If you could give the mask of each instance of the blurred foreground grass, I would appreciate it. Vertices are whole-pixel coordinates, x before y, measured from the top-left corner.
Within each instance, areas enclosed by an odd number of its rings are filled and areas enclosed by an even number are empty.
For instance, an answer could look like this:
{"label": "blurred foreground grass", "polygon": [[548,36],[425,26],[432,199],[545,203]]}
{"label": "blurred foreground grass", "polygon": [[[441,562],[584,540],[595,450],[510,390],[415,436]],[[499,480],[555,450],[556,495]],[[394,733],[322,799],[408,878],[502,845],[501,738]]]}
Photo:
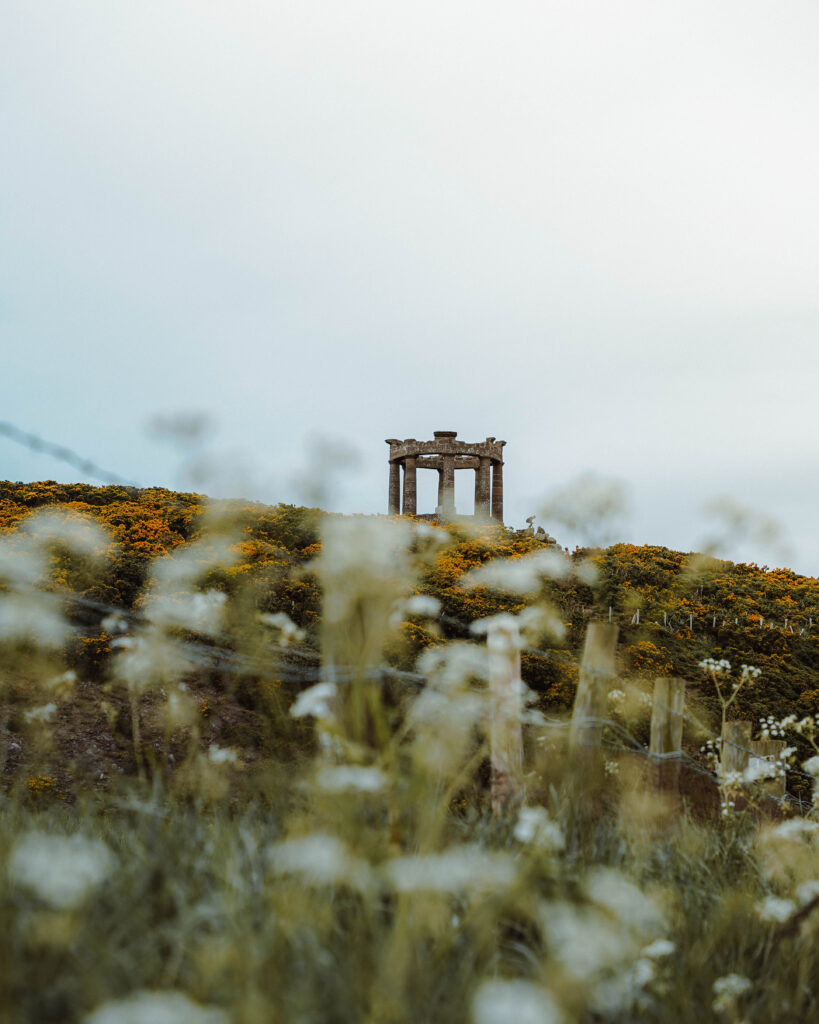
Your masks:
{"label": "blurred foreground grass", "polygon": [[[7,788],[0,804],[1,956],[0,1013],[5,1021],[128,1024],[311,1022],[538,1024],[607,1021],[805,1021],[819,1019],[819,824],[814,815],[767,819],[749,802],[721,818],[707,817],[656,790],[636,758],[608,750],[606,771],[581,770],[565,748],[566,729],[543,718],[543,693],[525,692],[526,794],[492,816],[486,787],[488,722],[495,711],[487,688],[489,657],[481,636],[443,636],[430,581],[463,595],[462,607],[505,616],[530,644],[558,651],[568,629],[552,588],[606,603],[605,580],[591,554],[571,560],[526,542],[487,576],[478,557],[465,584],[457,573],[449,534],[422,523],[376,517],[324,518],[320,540],[305,538],[322,617],[292,622],[284,602],[267,604],[252,573],[241,571],[245,522],[222,507],[206,511],[196,535],[148,560],[126,615],[100,611],[110,659],[103,672],[72,659],[79,627],[70,594],[89,594],[119,556],[99,522],[49,510],[18,520],[0,542],[0,667],[4,689],[2,742]],[[372,675],[388,659],[416,670],[424,685]],[[66,743],[80,703],[84,750]],[[408,623],[426,639],[407,649]],[[191,664],[189,651],[219,653]]]}

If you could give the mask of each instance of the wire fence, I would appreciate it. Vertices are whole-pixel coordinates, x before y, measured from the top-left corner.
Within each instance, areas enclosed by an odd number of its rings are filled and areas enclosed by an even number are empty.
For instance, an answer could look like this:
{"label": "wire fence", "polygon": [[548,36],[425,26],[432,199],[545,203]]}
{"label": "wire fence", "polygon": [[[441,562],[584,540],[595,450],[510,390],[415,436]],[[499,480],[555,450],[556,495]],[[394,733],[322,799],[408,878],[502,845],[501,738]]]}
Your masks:
{"label": "wire fence", "polygon": [[[173,640],[177,649],[191,665],[231,675],[274,672],[279,681],[297,685],[314,684],[325,679],[327,672],[318,651],[292,644],[285,649],[275,644],[262,645],[262,653],[254,655],[234,651],[224,645],[230,638],[216,634],[213,639],[223,641],[221,646],[185,638]],[[69,448],[20,429],[9,422],[0,421],[0,435],[32,451],[50,456],[108,485],[136,487],[135,483],[101,467]],[[711,628],[740,627],[740,616],[709,608],[705,613],[672,611],[662,611],[662,624],[657,617],[647,621],[671,634],[686,627],[693,633],[695,622],[710,620]],[[144,613],[119,607],[79,595],[70,595],[69,602],[76,611],[94,612],[98,617],[95,626],[101,628],[102,617],[115,616],[134,626],[154,625]],[[599,725],[621,741],[617,744],[607,737],[606,744],[610,749],[628,750],[651,759],[657,758],[622,723],[610,718],[589,720],[589,724]],[[424,675],[398,669],[385,663],[365,669],[364,678],[373,681],[390,679],[415,689],[423,687],[428,680]],[[694,717],[684,712],[681,717],[698,733],[720,743],[726,743],[751,756],[757,756],[754,751],[719,736]],[[565,653],[524,646],[520,652],[537,658],[566,665],[578,666],[577,658]],[[805,613],[798,634],[792,617],[784,618],[781,630],[795,637],[813,638],[814,617]],[[608,610],[609,621],[628,626],[641,626],[641,610],[617,613],[611,605]],[[742,616],[744,629],[779,629],[779,623],[753,613]],[[472,624],[442,613],[436,621],[474,639]],[[360,672],[344,666],[333,666],[333,680],[342,684],[360,676]],[[693,770],[716,782],[716,776],[687,754],[680,751],[680,758]],[[548,719],[543,716],[543,725],[559,728],[570,727],[567,719]],[[788,768],[788,774],[813,782],[813,776],[796,768]],[[679,714],[676,710],[660,704],[668,713]],[[297,665],[283,658],[299,659],[303,664]]]}
{"label": "wire fence", "polygon": [[[310,648],[291,645],[284,648],[274,643],[262,643],[262,654],[255,656],[187,638],[170,638],[178,651],[190,665],[230,675],[274,674],[280,682],[302,687],[328,680],[328,668],[322,664],[320,653]],[[398,669],[385,663],[366,667],[363,673],[349,666],[335,665],[332,669],[332,681],[343,685],[359,679],[375,683],[391,680],[418,692],[430,681],[426,675]],[[607,749],[631,752],[656,763],[660,756],[652,753],[621,721],[608,717],[584,719],[584,723],[605,729],[603,744]],[[76,608],[94,612],[97,617],[94,626],[101,627],[102,617],[115,616],[135,626],[149,627],[156,624],[144,613],[126,609],[77,595],[71,595],[68,600]],[[697,736],[731,747],[752,757],[758,757],[757,752],[729,738],[724,738],[704,724],[699,718],[666,705],[654,697],[651,703],[672,715],[680,715]],[[684,750],[673,754],[691,770],[718,784],[718,777]],[[524,646],[521,651],[538,658],[577,665],[577,660],[562,652],[550,651]],[[475,646],[483,646],[472,631],[472,624],[447,615],[440,615],[437,621],[461,630]],[[571,725],[569,718],[550,718],[540,713],[538,723],[548,728],[568,729]],[[813,783],[813,776],[796,767],[788,766],[787,775]],[[312,664],[294,665],[283,658],[295,658]],[[217,632],[212,638],[226,642],[230,638]]]}
{"label": "wire fence", "polygon": [[71,466],[84,474],[109,485],[136,487],[135,483],[101,467],[91,460],[82,456],[64,445],[50,441],[32,433],[27,432],[6,421],[0,421],[0,435],[34,452],[45,455]]}

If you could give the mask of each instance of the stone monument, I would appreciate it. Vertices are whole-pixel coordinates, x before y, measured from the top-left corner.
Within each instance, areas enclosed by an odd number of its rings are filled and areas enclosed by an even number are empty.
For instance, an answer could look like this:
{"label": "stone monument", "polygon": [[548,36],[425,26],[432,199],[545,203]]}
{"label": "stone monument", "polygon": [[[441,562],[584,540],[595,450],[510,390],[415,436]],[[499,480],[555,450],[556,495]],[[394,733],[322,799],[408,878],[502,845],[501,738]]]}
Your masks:
{"label": "stone monument", "polygon": [[[446,519],[456,516],[455,501],[454,474],[456,470],[471,469],[475,471],[475,518],[492,519],[503,524],[503,447],[507,443],[488,436],[485,441],[473,444],[457,441],[457,431],[434,431],[434,441],[420,442],[413,438],[402,440],[386,439],[389,448],[389,489],[388,510],[391,515],[417,515],[416,476],[417,469],[430,469],[438,472],[438,506],[434,515],[425,515],[424,518]],[[403,501],[401,480],[403,469]]]}

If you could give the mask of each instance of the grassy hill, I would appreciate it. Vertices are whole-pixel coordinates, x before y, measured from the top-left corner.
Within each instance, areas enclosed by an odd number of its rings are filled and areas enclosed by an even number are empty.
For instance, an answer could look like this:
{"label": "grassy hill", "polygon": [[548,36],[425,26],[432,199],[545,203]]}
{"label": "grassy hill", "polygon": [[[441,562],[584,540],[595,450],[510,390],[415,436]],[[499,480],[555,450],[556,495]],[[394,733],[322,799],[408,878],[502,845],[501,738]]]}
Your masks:
{"label": "grassy hill", "polygon": [[[0,484],[0,864],[2,935],[0,1002],[6,1020],[71,1024],[118,1020],[259,1024],[270,1021],[551,1021],[568,1024],[816,1020],[819,825],[815,812],[750,796],[720,806],[713,780],[685,761],[704,791],[670,796],[643,755],[607,746],[627,733],[646,740],[645,694],[657,675],[678,673],[689,681],[685,706],[712,729],[719,719],[714,683],[697,665],[706,656],[761,668],[759,683],[740,691],[730,713],[739,718],[816,709],[815,580],[656,548],[621,545],[566,555],[524,531],[328,515],[317,509],[207,501],[198,494],[46,484]],[[483,680],[486,643],[469,625],[503,611],[516,615],[525,637],[521,669],[549,723],[527,715],[525,805],[510,790],[493,809],[487,794],[487,727],[497,708]],[[587,622],[608,616],[620,626],[619,683],[641,710],[630,718],[613,706],[602,758],[567,749],[560,714],[572,705]],[[319,709],[335,698],[325,680],[332,669],[339,682],[332,716]],[[683,741],[693,755],[701,739],[692,729]],[[307,717],[293,716],[294,702],[313,708]]]}
{"label": "grassy hill", "polygon": [[[198,661],[184,667],[199,708],[197,723],[206,741],[237,745],[255,758],[294,750],[301,734],[271,736],[270,704],[283,708],[319,663],[322,589],[312,565],[321,552],[320,534],[324,513],[315,509],[236,502],[209,503],[202,495],[149,489],[47,483],[0,483],[0,536],[10,557],[32,543],[26,525],[33,512],[58,508],[71,524],[91,520],[105,530],[96,536],[93,558],[78,557],[63,540],[48,544],[48,564],[39,582],[46,591],[58,596],[73,628],[63,651],[48,654],[54,676],[73,671],[79,680],[68,715],[60,717],[54,756],[44,777],[59,777],[61,764],[83,762],[89,771],[100,762],[102,773],[133,770],[129,706],[112,670],[112,654],[121,647],[130,615],[141,616],[156,589],[155,567],[187,548],[194,558],[204,536],[221,536],[230,554],[221,564],[201,564],[196,588],[227,595],[229,612],[222,636],[204,636],[183,624],[172,635],[196,648]],[[522,654],[522,674],[545,712],[572,706],[585,627],[590,618],[610,618],[621,625],[619,655],[622,675],[637,681],[678,674],[690,682],[689,697],[705,722],[714,720],[717,705],[712,685],[697,666],[705,656],[756,666],[763,672],[758,685],[743,692],[732,708],[732,718],[815,713],[819,706],[819,581],[784,570],[714,560],[659,547],[624,545],[569,555],[556,576],[542,575],[533,593],[519,594],[492,585],[463,586],[467,573],[504,558],[521,565],[546,548],[536,536],[495,526],[478,531],[457,523],[441,531],[446,543],[424,564],[415,589],[440,601],[442,617],[435,621],[408,616],[386,646],[383,659],[397,670],[412,671],[422,649],[453,638],[467,638],[472,621],[501,612],[518,613],[529,605],[547,606],[565,630],[562,641],[543,634]],[[266,661],[243,632],[248,616],[283,613],[302,631],[298,641]],[[32,699],[31,662],[19,655],[5,658],[5,714],[13,734]],[[37,774],[23,744],[12,741],[7,766]],[[159,726],[148,713],[145,737],[156,744]],[[97,705],[101,694],[108,705],[108,720],[100,727]],[[118,610],[126,614],[116,630],[110,625]]]}

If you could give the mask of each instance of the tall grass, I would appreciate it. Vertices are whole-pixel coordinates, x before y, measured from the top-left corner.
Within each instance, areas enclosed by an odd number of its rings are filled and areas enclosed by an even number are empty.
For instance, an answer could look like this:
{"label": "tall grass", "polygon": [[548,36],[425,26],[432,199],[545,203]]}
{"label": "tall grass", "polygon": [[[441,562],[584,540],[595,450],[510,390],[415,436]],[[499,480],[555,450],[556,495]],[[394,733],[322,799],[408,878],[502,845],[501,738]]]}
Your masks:
{"label": "tall grass", "polygon": [[[803,1021],[819,1019],[819,822],[806,818],[772,821],[746,811],[707,821],[653,788],[639,760],[621,757],[607,775],[582,777],[563,744],[566,731],[523,710],[527,755],[524,800],[493,817],[487,788],[488,660],[483,640],[440,643],[421,656],[422,687],[410,688],[373,673],[402,620],[435,612],[413,594],[418,574],[447,539],[442,531],[400,519],[327,517],[316,564],[324,594],[320,680],[296,694],[280,684],[281,666],[307,663],[301,636],[285,615],[259,615],[251,584],[220,591],[213,582],[233,557],[231,523],[216,517],[200,540],[154,565],[135,618],[105,624],[118,646],[111,679],[90,688],[68,670],[63,649],[71,632],[64,592],[105,557],[107,539],[91,526],[50,514],[32,518],[0,544],[0,622],[7,787],[0,806],[1,933],[0,1012],[4,1021],[124,1024],[222,1022],[541,1024],[602,1021]],[[80,713],[83,722],[118,723],[120,771],[101,779],[92,758],[62,758],[61,731]],[[236,707],[251,712],[249,742],[230,744],[221,738],[245,736],[224,703],[218,744],[203,723],[203,699],[231,689]],[[229,651],[254,667],[240,676],[193,669],[184,652],[191,643]],[[554,609],[528,607],[516,625],[540,636],[556,627]],[[537,572],[550,573],[551,558],[538,561]]]}

